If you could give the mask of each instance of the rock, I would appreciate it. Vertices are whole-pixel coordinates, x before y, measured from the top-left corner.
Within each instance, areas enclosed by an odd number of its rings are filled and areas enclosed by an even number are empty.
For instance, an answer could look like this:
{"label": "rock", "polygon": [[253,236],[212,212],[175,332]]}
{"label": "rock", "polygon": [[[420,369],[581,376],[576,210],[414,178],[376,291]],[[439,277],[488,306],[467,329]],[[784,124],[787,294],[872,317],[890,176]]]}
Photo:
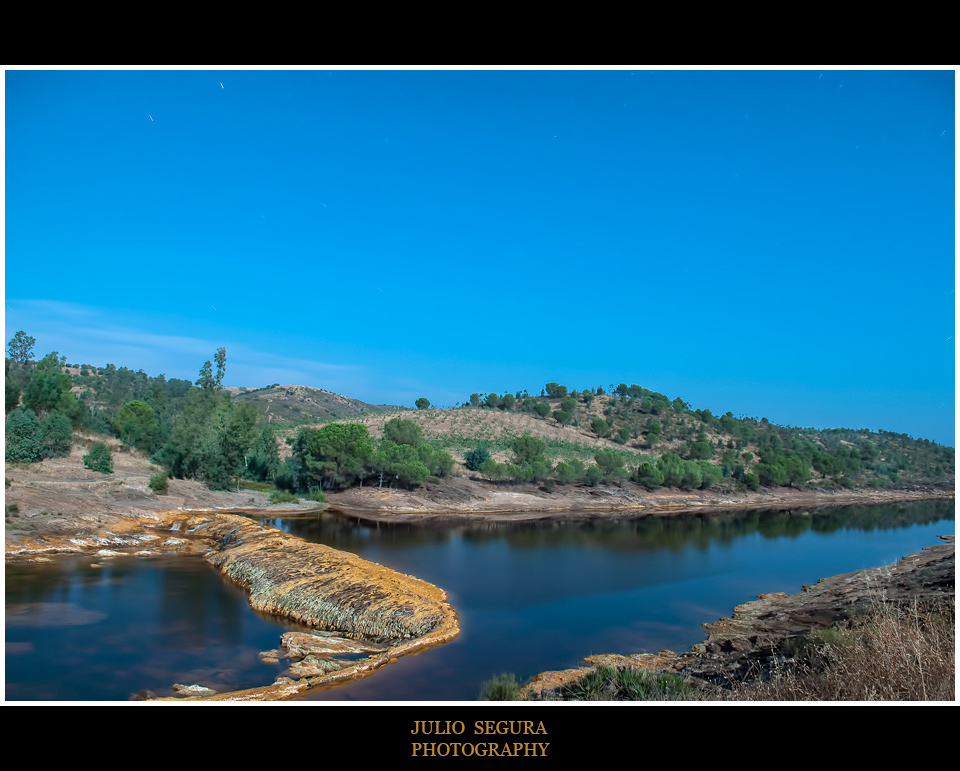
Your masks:
{"label": "rock", "polygon": [[303,660],[293,663],[290,668],[290,673],[297,677],[313,677],[339,671],[344,668],[344,664],[335,660],[312,655],[308,655]]}
{"label": "rock", "polygon": [[386,650],[388,646],[363,641],[351,640],[336,636],[294,632],[287,632],[282,635],[281,647],[289,658],[296,660],[304,658],[309,655],[330,656],[363,653],[377,653]]}
{"label": "rock", "polygon": [[683,656],[683,670],[691,676],[721,685],[755,675],[786,660],[786,652],[801,638],[815,629],[829,627],[852,617],[879,602],[909,602],[915,599],[922,603],[954,598],[955,548],[953,538],[948,537],[947,542],[926,548],[921,552],[907,556],[892,565],[867,569],[825,578],[793,595],[776,592],[759,595],[757,599],[737,606],[732,616],[704,626],[707,631],[707,639]]}
{"label": "rock", "polygon": [[281,656],[280,650],[270,650],[270,651],[259,652],[259,657],[262,663],[267,664],[274,665],[279,663]]}
{"label": "rock", "polygon": [[210,688],[194,684],[192,685],[174,684],[173,689],[175,694],[182,696],[201,696],[206,697],[215,695],[217,692]]}

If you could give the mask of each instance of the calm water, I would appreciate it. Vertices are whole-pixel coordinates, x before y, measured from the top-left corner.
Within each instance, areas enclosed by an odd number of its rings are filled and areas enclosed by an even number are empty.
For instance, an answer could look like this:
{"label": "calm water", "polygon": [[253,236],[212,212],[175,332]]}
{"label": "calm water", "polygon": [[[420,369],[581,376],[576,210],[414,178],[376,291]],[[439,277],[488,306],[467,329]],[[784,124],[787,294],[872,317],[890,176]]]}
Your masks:
{"label": "calm water", "polygon": [[6,700],[126,701],[131,695],[147,688],[159,696],[173,696],[172,684],[202,684],[221,691],[247,688],[272,682],[284,667],[264,665],[258,658],[259,652],[278,648],[283,630],[301,628],[274,618],[260,617],[249,608],[245,593],[198,557],[166,557],[155,559],[120,557],[100,561],[103,567],[91,567],[91,558],[65,557],[46,564],[7,564],[6,571]]}
{"label": "calm water", "polygon": [[[952,500],[788,513],[758,512],[703,519],[696,517],[569,523],[484,524],[442,529],[369,524],[331,513],[267,522],[302,537],[355,553],[444,587],[461,616],[460,638],[418,656],[405,657],[366,680],[309,696],[321,700],[455,701],[474,700],[483,681],[500,672],[513,672],[521,679],[541,671],[574,667],[586,654],[681,651],[704,639],[701,624],[729,614],[734,606],[767,591],[795,592],[821,577],[891,562],[955,532]],[[222,690],[268,683],[283,669],[259,663],[257,652],[277,647],[284,627],[253,614],[241,593],[199,559],[113,559],[97,570],[88,567],[90,561],[70,558],[47,565],[7,566],[7,699],[78,700],[123,699],[144,688],[166,696],[173,682],[202,683]]]}

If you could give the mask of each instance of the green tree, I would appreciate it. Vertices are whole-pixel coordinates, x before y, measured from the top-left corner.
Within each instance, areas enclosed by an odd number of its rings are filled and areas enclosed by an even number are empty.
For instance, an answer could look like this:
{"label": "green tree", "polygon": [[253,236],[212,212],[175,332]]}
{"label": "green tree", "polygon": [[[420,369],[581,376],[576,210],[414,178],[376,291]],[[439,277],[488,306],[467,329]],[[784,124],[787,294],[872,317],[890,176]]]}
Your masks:
{"label": "green tree", "polygon": [[582,481],[586,470],[585,464],[577,458],[558,462],[554,471],[554,476],[559,483],[566,484],[573,484]]}
{"label": "green tree", "polygon": [[624,460],[619,454],[613,451],[598,451],[594,456],[595,461],[602,472],[605,479],[611,479],[616,478],[623,469],[624,465]]}
{"label": "green tree", "polygon": [[723,469],[717,465],[703,460],[696,462],[701,472],[701,489],[707,489],[713,487],[720,483],[723,479]]}
{"label": "green tree", "polygon": [[635,478],[637,483],[645,487],[649,490],[653,490],[662,486],[664,482],[664,474],[653,464],[648,462],[644,462],[639,464]]}
{"label": "green tree", "polygon": [[594,465],[586,468],[583,479],[584,484],[591,487],[598,485],[603,478],[603,472],[598,466]]}
{"label": "green tree", "polygon": [[40,424],[34,412],[27,409],[15,409],[7,416],[5,424],[5,460],[9,463],[32,463],[40,460],[42,453],[42,448]]}
{"label": "green tree", "polygon": [[44,457],[65,457],[69,455],[72,446],[73,436],[73,428],[70,418],[65,414],[57,411],[47,414],[40,422],[40,436]]}
{"label": "green tree", "polygon": [[683,477],[682,460],[676,453],[665,453],[657,460],[657,466],[663,476],[663,485],[669,487],[680,487]]}
{"label": "green tree", "polygon": [[547,383],[545,388],[547,396],[551,398],[566,398],[568,391],[567,387],[554,382],[550,383]]}
{"label": "green tree", "polygon": [[422,485],[430,474],[430,470],[422,460],[417,448],[408,444],[398,444],[384,437],[370,459],[370,467],[384,478],[395,481],[400,485],[409,489]]}
{"label": "green tree", "polygon": [[153,450],[160,436],[160,423],[154,408],[142,401],[131,401],[124,405],[113,422],[114,428],[123,443],[148,453]]}
{"label": "green tree", "polygon": [[250,406],[244,403],[232,404],[228,392],[217,391],[212,384],[205,388],[192,388],[187,394],[174,420],[167,439],[154,456],[155,462],[168,468],[172,477],[196,479],[215,489],[224,489],[245,470],[246,456],[256,438],[253,428],[258,417]]}
{"label": "green tree", "polygon": [[389,440],[397,444],[403,444],[417,447],[422,444],[423,440],[422,430],[417,423],[411,420],[397,417],[387,421],[384,427],[384,437]]}
{"label": "green tree", "polygon": [[435,450],[428,445],[424,444],[419,448],[421,460],[427,467],[432,476],[443,478],[448,477],[452,474],[455,464],[454,458],[446,451],[442,450]]}
{"label": "green tree", "polygon": [[215,390],[217,386],[215,377],[214,376],[211,362],[209,360],[204,362],[195,385],[206,391],[210,391]]}
{"label": "green tree", "polygon": [[82,459],[84,466],[92,470],[105,474],[109,474],[113,472],[113,461],[111,452],[108,446],[102,442],[97,442],[92,446],[90,450]]}
{"label": "green tree", "polygon": [[512,443],[511,448],[515,457],[515,462],[519,465],[527,464],[543,459],[545,455],[546,447],[543,441],[535,437],[527,435],[516,438]]}
{"label": "green tree", "polygon": [[10,359],[5,359],[5,413],[8,414],[19,405],[21,393],[21,388],[13,379],[10,369]]}
{"label": "green tree", "polygon": [[69,393],[72,386],[71,378],[62,372],[62,365],[56,352],[52,352],[37,363],[23,394],[23,405],[32,410],[40,417],[64,404],[73,404],[77,399]]}
{"label": "green tree", "polygon": [[149,481],[148,485],[153,492],[157,495],[166,495],[168,488],[168,476],[166,471],[162,470],[151,475]]}
{"label": "green tree", "polygon": [[214,386],[218,391],[222,386],[222,382],[225,375],[226,352],[225,348],[221,347],[216,351],[215,358],[217,372],[214,381]]}
{"label": "green tree", "polygon": [[301,463],[308,478],[315,481],[324,489],[348,487],[364,476],[365,466],[374,454],[375,446],[365,424],[347,423],[330,423],[318,429],[302,428],[294,445],[294,451]]}
{"label": "green tree", "polygon": [[415,405],[418,410],[425,410],[429,409],[430,405],[430,400],[424,397],[422,397],[416,400]]}
{"label": "green tree", "polygon": [[591,422],[591,428],[598,437],[602,438],[607,436],[610,432],[610,426],[603,418],[594,418]]}
{"label": "green tree", "polygon": [[691,443],[687,454],[689,459],[694,460],[707,460],[711,458],[713,453],[713,445],[708,441],[702,440]]}
{"label": "green tree", "polygon": [[466,453],[464,457],[465,464],[468,470],[475,471],[479,471],[482,464],[490,458],[490,454],[485,446],[478,446],[478,447]]}
{"label": "green tree", "polygon": [[272,427],[266,426],[261,429],[255,441],[251,455],[247,459],[247,472],[254,480],[266,482],[274,481],[284,468],[279,455],[279,447],[276,432]]}
{"label": "green tree", "polygon": [[19,330],[8,343],[7,350],[11,359],[23,368],[32,358],[33,354],[33,349],[36,342],[35,338],[28,336],[23,330]]}

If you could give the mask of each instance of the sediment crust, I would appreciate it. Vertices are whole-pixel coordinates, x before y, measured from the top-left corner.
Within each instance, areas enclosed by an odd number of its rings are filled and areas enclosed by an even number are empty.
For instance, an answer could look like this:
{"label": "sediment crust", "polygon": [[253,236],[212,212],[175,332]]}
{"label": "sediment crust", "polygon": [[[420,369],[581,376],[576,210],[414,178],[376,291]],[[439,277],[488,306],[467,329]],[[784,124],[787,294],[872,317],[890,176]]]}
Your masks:
{"label": "sediment crust", "polygon": [[451,641],[459,634],[458,614],[447,602],[447,594],[436,586],[363,559],[354,554],[311,543],[240,516],[211,512],[192,516],[184,525],[215,545],[204,558],[249,592],[249,602],[254,609],[290,618],[311,627],[349,637],[378,640],[389,645],[384,650],[336,671],[293,680],[285,678],[265,687],[201,698],[213,701],[257,701],[293,698],[312,688],[344,682],[366,676],[399,657]]}
{"label": "sediment crust", "polygon": [[250,605],[257,610],[284,616],[310,626],[347,635],[394,641],[425,637],[442,628],[455,628],[455,618],[446,604],[447,594],[431,584],[363,559],[356,555],[309,542],[241,517],[220,514],[203,527],[203,536],[215,539],[217,546],[205,559],[250,592]]}

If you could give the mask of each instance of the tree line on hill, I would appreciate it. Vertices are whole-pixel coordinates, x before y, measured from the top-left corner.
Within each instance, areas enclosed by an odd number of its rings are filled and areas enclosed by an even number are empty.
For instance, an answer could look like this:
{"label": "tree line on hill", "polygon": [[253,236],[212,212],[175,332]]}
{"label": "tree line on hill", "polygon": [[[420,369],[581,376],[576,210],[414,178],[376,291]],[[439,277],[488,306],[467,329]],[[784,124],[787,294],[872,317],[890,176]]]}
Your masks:
{"label": "tree line on hill", "polygon": [[[452,454],[425,439],[416,421],[398,417],[387,422],[380,438],[372,437],[364,423],[331,423],[320,427],[302,426],[284,439],[275,427],[259,424],[259,414],[248,404],[233,400],[222,385],[226,366],[225,348],[201,366],[196,382],[152,376],[115,366],[71,365],[55,351],[34,362],[35,340],[20,330],[9,343],[6,364],[6,462],[28,463],[69,454],[75,431],[111,436],[144,453],[165,469],[150,480],[156,491],[165,490],[167,477],[197,480],[221,490],[246,479],[305,496],[363,484],[417,487],[431,478],[450,477],[457,464]],[[649,490],[658,488],[756,490],[762,487],[813,485],[834,488],[934,483],[954,478],[954,449],[892,432],[845,429],[797,429],[727,413],[721,417],[637,385],[575,390],[552,381],[535,397],[525,391],[514,394],[472,394],[462,409],[517,412],[613,443],[596,447],[589,455],[549,452],[542,439],[518,435],[508,444],[508,456],[499,462],[485,443],[478,440],[460,459],[469,472],[500,483],[535,483],[551,490],[557,485],[637,484]],[[105,445],[83,461],[100,472],[113,468]],[[430,410],[429,399],[420,398],[417,410]],[[281,459],[280,441],[286,441],[290,451]]]}
{"label": "tree line on hill", "polygon": [[[954,449],[925,440],[885,431],[797,428],[773,425],[765,418],[735,417],[729,412],[718,418],[708,409],[693,409],[683,399],[669,397],[634,384],[571,390],[556,382],[547,383],[538,398],[524,391],[515,394],[475,393],[462,406],[466,409],[493,410],[522,413],[616,443],[640,458],[635,467],[619,474],[650,489],[661,486],[695,489],[720,485],[755,490],[760,487],[797,486],[810,483],[829,488],[879,487],[934,483],[954,476]],[[607,460],[594,471],[561,468],[556,481],[575,480],[589,484],[611,463]],[[490,479],[523,479],[525,475],[488,465],[486,471],[475,469]]]}

